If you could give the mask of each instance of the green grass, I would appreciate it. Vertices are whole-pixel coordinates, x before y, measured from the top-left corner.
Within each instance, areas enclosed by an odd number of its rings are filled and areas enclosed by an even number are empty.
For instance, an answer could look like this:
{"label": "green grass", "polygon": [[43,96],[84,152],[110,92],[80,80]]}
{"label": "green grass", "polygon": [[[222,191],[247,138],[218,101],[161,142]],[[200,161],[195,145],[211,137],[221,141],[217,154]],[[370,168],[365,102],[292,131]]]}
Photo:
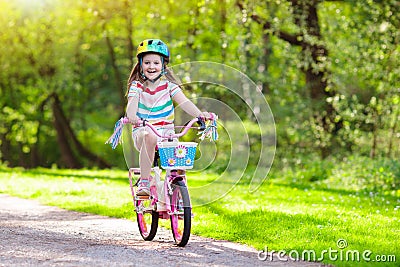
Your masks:
{"label": "green grass", "polygon": [[[367,264],[361,257],[360,262],[345,258],[346,252],[356,250],[361,254],[367,250],[372,252],[370,257],[373,261],[376,255],[394,255],[397,261],[389,263],[368,262],[372,266],[398,266],[400,261],[400,220],[399,216],[400,202],[398,192],[392,190],[390,194],[373,192],[330,188],[324,184],[315,187],[315,183],[287,183],[292,178],[282,179],[273,179],[266,182],[255,192],[249,192],[247,184],[243,181],[235,184],[234,178],[222,178],[215,174],[190,173],[189,183],[194,215],[192,233],[204,236],[244,243],[252,246],[259,250],[278,251],[282,250],[294,257],[296,252],[300,255],[305,250],[314,250],[318,259],[324,250],[334,252],[330,258],[326,252],[323,262],[341,266],[355,266]],[[54,205],[67,209],[81,211],[122,218],[134,219],[131,199],[127,176],[127,172],[118,170],[89,171],[85,170],[61,170],[39,169],[31,170],[0,168],[0,192],[22,197],[38,199],[43,204]],[[346,240],[348,246],[342,250],[338,248],[337,243],[340,239]],[[330,260],[334,255],[336,249],[338,260]],[[340,251],[343,255],[340,261]]]}

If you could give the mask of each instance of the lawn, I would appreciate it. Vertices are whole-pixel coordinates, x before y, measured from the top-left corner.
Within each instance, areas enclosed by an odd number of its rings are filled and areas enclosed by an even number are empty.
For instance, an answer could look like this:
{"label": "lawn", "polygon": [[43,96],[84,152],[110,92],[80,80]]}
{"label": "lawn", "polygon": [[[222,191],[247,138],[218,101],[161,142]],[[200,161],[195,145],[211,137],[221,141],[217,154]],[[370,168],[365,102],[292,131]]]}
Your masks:
{"label": "lawn", "polygon": [[[346,190],[339,187],[331,188],[326,183],[312,183],[287,182],[292,178],[280,179],[275,178],[265,181],[256,192],[249,192],[247,183],[243,180],[236,182],[232,177],[232,182],[212,173],[190,173],[189,183],[194,215],[192,233],[204,236],[244,243],[252,246],[261,251],[273,252],[277,261],[280,254],[293,258],[319,260],[339,266],[355,266],[367,264],[373,266],[398,266],[400,261],[400,220],[399,216],[400,202],[398,192],[373,192],[366,190]],[[31,170],[0,168],[0,193],[5,193],[26,198],[34,198],[45,204],[58,206],[63,208],[134,220],[134,216],[126,171],[114,170],[103,170],[99,171],[81,170],[35,169]],[[284,172],[290,177],[294,173]],[[260,253],[260,258],[266,254]]]}

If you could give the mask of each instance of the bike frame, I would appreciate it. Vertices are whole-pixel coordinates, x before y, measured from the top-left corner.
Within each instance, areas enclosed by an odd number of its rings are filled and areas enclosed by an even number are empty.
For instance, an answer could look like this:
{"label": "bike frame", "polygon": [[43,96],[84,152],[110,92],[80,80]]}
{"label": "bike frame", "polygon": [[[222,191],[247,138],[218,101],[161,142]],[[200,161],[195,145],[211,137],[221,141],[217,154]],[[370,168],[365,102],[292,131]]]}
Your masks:
{"label": "bike frame", "polygon": [[[147,200],[149,197],[152,201],[151,203],[153,207],[156,204],[160,204],[165,205],[165,210],[157,210],[161,219],[170,219],[169,216],[174,214],[171,209],[170,201],[170,197],[172,190],[171,185],[177,180],[182,180],[186,185],[186,175],[178,174],[178,170],[171,171],[169,175],[167,174],[163,181],[164,193],[163,195],[164,199],[161,203],[160,201],[156,186],[150,186],[150,196],[136,196],[134,186],[133,179],[134,175],[140,172],[140,168],[129,168],[129,181],[134,204],[135,204],[135,200]],[[158,167],[153,167],[152,169],[153,173],[157,173],[157,172],[161,173],[161,169]],[[142,210],[137,212],[143,212]]]}
{"label": "bike frame", "polygon": [[[164,204],[166,210],[157,211],[159,214],[159,218],[164,219],[169,219],[171,214],[172,216],[174,213],[171,209],[170,200],[170,196],[172,193],[172,184],[176,181],[183,181],[186,186],[186,174],[185,170],[177,168],[176,170],[167,170],[167,174],[164,180],[164,201],[160,204]],[[200,130],[204,129],[204,121],[200,118],[194,118],[185,126],[183,126],[183,132],[176,134],[164,135],[160,134],[156,128],[153,125],[146,121],[139,121],[138,126],[139,128],[141,126],[150,128],[154,133],[156,135],[161,138],[165,138],[171,141],[175,138],[183,137],[189,130],[194,128]],[[129,168],[129,181],[134,204],[135,206],[136,200],[147,199],[149,198],[147,197],[136,196],[133,181],[133,176],[136,174],[140,174],[140,168]],[[150,199],[152,199],[152,206],[159,203],[160,200],[158,195],[156,185],[150,186]],[[154,174],[155,174],[153,178],[156,183],[161,180],[161,169],[158,167],[153,167],[152,170]],[[202,125],[199,127],[192,127],[194,123],[199,123]],[[130,123],[127,119],[123,123]],[[144,212],[142,211],[136,211],[139,212]]]}

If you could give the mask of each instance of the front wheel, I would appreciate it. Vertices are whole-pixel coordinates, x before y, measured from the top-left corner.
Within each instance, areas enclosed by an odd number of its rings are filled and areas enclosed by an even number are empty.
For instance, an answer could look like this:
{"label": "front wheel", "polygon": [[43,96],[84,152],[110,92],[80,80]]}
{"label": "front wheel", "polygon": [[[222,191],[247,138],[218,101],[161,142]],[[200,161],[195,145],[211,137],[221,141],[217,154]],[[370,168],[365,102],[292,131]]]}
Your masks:
{"label": "front wheel", "polygon": [[157,232],[159,216],[158,212],[154,211],[152,207],[150,198],[146,199],[137,199],[135,202],[136,211],[137,215],[137,220],[139,231],[141,235],[144,240],[149,241],[153,240]]}
{"label": "front wheel", "polygon": [[190,237],[191,225],[191,207],[189,195],[187,187],[183,181],[179,181],[171,185],[173,192],[171,198],[171,210],[172,214],[170,215],[172,232],[175,241],[177,246],[184,247],[187,243]]}

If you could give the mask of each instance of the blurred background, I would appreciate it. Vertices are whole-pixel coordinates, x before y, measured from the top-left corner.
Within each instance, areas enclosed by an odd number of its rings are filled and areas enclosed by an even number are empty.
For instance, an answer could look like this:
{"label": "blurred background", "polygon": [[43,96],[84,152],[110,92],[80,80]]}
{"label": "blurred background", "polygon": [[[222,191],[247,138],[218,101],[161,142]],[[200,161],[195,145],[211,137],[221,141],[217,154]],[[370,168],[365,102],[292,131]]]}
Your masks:
{"label": "blurred background", "polygon": [[[201,1],[177,0],[156,1],[128,0],[0,0],[0,162],[4,166],[78,168],[126,168],[120,146],[115,153],[105,142],[112,133],[115,121],[123,115],[126,103],[126,81],[135,62],[136,47],[145,38],[161,38],[170,48],[172,65],[193,61],[211,61],[226,64],[248,75],[259,87],[270,106],[275,119],[277,135],[277,149],[274,164],[293,164],[306,160],[339,160],[350,157],[397,161],[400,155],[400,3],[394,0],[336,1],[312,0],[205,0]],[[232,107],[246,125],[252,150],[257,151],[260,140],[257,125],[240,98],[211,84],[204,83],[185,87],[187,95],[192,98],[207,97],[219,100]],[[223,170],[223,160],[212,167]],[[224,138],[217,145],[224,147]],[[258,164],[250,157],[249,164]],[[323,170],[323,165],[316,172]]]}

